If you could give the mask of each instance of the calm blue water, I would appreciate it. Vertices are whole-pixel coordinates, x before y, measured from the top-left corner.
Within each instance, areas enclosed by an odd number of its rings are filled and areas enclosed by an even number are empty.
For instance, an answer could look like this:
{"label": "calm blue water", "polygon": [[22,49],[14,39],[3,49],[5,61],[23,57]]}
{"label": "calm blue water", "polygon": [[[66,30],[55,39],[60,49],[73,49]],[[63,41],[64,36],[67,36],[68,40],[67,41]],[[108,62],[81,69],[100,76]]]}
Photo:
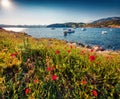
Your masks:
{"label": "calm blue water", "polygon": [[[77,42],[90,45],[91,46],[95,45],[99,45],[106,49],[109,49],[116,50],[120,49],[120,29],[114,28],[113,29],[107,28],[86,28],[86,31],[83,31],[79,28],[75,29],[75,33],[68,34],[67,36],[64,36],[63,32],[66,31],[62,29],[64,28],[56,28],[53,30],[50,28],[26,28],[28,29],[24,29],[23,31],[34,37],[39,38],[56,38],[62,40],[70,41],[75,42]],[[107,31],[107,34],[102,34],[101,32],[103,31]]]}

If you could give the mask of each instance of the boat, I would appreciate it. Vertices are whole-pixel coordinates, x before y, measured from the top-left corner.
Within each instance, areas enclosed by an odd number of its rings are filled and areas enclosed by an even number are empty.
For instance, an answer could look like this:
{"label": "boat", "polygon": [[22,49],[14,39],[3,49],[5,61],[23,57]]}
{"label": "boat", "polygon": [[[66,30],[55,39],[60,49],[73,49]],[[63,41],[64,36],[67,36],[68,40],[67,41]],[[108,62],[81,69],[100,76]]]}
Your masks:
{"label": "boat", "polygon": [[74,30],[70,29],[64,31],[64,36],[67,36],[68,32],[70,34],[76,32]]}
{"label": "boat", "polygon": [[68,33],[74,33],[76,31],[69,29],[68,28]]}
{"label": "boat", "polygon": [[102,34],[107,34],[107,31],[102,31]]}
{"label": "boat", "polygon": [[82,31],[85,31],[87,29],[85,28],[81,28]]}
{"label": "boat", "polygon": [[70,33],[74,33],[75,31],[71,29],[69,29],[65,32]]}

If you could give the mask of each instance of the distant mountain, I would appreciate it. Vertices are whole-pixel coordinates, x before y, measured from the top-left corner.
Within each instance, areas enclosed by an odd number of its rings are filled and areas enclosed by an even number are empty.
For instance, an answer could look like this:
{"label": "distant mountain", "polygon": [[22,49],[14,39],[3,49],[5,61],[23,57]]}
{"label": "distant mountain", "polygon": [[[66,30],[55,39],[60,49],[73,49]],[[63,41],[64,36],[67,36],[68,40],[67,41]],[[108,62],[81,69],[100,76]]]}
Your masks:
{"label": "distant mountain", "polygon": [[107,27],[115,27],[120,28],[120,17],[107,17],[109,18],[105,18],[94,21],[90,23],[78,23],[72,22],[60,24],[59,23],[55,24],[48,25],[47,27],[53,28],[52,27],[58,28],[61,27],[59,28],[64,27],[70,27],[74,28],[83,27],[100,27],[98,28]]}
{"label": "distant mountain", "polygon": [[87,24],[84,24],[84,27],[119,27],[120,29],[120,17],[108,17],[110,18],[105,18],[97,20]]}
{"label": "distant mountain", "polygon": [[0,27],[13,27],[28,28],[38,28],[42,27],[55,28],[62,28],[66,27],[70,28],[70,27],[74,28],[83,27],[100,27],[98,28],[107,27],[116,28],[120,28],[120,17],[107,17],[109,18],[104,18],[94,21],[90,23],[84,23],[80,22],[82,23],[71,22],[65,23],[61,23],[51,24],[46,26],[40,25],[8,25],[0,24]]}
{"label": "distant mountain", "polygon": [[115,21],[119,21],[120,19],[120,17],[107,17],[109,18],[104,18],[91,22],[94,23],[99,23],[107,21],[112,21],[110,20]]}
{"label": "distant mountain", "polygon": [[49,26],[46,27],[50,28],[54,27],[56,28],[60,28],[69,27],[67,28],[71,27],[74,28],[83,26],[84,23],[80,23],[70,22],[69,23],[65,23],[59,24],[59,23],[47,25]]}
{"label": "distant mountain", "polygon": [[46,27],[51,28],[55,27],[53,28],[57,28],[61,27],[59,28],[64,27],[68,27],[64,24],[61,24],[57,23],[55,24],[51,24]]}

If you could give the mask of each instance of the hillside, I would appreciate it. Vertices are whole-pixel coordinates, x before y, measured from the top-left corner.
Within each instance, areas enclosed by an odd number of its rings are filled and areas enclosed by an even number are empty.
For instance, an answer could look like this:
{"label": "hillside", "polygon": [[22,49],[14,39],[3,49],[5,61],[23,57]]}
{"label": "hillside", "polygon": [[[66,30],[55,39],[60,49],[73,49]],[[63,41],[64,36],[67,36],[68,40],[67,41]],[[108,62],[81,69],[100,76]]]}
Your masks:
{"label": "hillside", "polygon": [[58,97],[61,99],[94,99],[92,98],[101,99],[105,99],[109,97],[111,99],[120,99],[120,56],[119,52],[117,53],[111,52],[102,54],[97,52],[94,50],[87,50],[86,48],[82,48],[77,46],[73,43],[67,43],[66,41],[53,39],[37,39],[30,36],[25,33],[20,33],[12,32],[0,29],[0,99],[57,99]]}
{"label": "hillside", "polygon": [[46,27],[50,28],[54,27],[57,28],[66,28],[67,27],[68,28],[73,27],[71,28],[82,27],[84,23],[80,23],[70,22],[69,23],[65,23],[59,24],[60,23],[55,24],[51,24]]}
{"label": "hillside", "polygon": [[55,27],[56,28],[61,27],[59,28],[63,27],[61,28],[68,27],[76,28],[81,27],[100,27],[98,28],[107,27],[111,27],[115,28],[113,27],[120,28],[120,17],[108,17],[110,18],[105,18],[94,21],[90,23],[78,23],[72,22],[60,24],[59,23],[55,24],[48,25],[47,27],[52,27],[50,28]]}
{"label": "hillside", "polygon": [[98,23],[99,22],[100,23],[101,22],[114,20],[120,20],[120,17],[107,17],[109,18],[104,18],[91,22],[94,23]]}
{"label": "hillside", "polygon": [[118,27],[119,29],[120,25],[120,17],[108,17],[110,18],[105,18],[97,20],[91,23],[85,24],[83,25],[86,27]]}

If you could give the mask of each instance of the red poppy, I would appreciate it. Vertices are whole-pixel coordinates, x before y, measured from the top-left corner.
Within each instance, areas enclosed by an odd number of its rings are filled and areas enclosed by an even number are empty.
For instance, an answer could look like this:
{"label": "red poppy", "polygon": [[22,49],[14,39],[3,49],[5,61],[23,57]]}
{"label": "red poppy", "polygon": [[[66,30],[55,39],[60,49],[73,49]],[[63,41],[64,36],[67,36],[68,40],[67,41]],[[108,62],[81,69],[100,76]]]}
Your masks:
{"label": "red poppy", "polygon": [[17,54],[16,53],[12,53],[10,56],[13,58],[15,58]]}
{"label": "red poppy", "polygon": [[14,52],[16,53],[12,53],[10,56],[13,58],[17,56],[16,55],[18,54],[18,52]]}
{"label": "red poppy", "polygon": [[72,51],[68,50],[68,54],[69,53]]}
{"label": "red poppy", "polygon": [[51,71],[51,68],[49,67],[48,66],[47,71]]}
{"label": "red poppy", "polygon": [[57,78],[57,76],[55,75],[54,76],[53,74],[52,79],[54,82]]}
{"label": "red poppy", "polygon": [[30,89],[28,88],[25,89],[25,93],[27,96],[30,92]]}
{"label": "red poppy", "polygon": [[57,55],[61,53],[60,52],[59,50],[55,50],[57,51],[55,52]]}
{"label": "red poppy", "polygon": [[98,92],[95,90],[93,90],[92,93],[96,98],[98,96]]}
{"label": "red poppy", "polygon": [[86,85],[87,83],[87,81],[83,79],[82,82],[83,85]]}
{"label": "red poppy", "polygon": [[95,50],[91,49],[90,52],[93,52]]}
{"label": "red poppy", "polygon": [[35,85],[36,84],[39,82],[36,78],[34,81]]}
{"label": "red poppy", "polygon": [[95,60],[97,58],[93,55],[92,54],[89,58],[91,62]]}

